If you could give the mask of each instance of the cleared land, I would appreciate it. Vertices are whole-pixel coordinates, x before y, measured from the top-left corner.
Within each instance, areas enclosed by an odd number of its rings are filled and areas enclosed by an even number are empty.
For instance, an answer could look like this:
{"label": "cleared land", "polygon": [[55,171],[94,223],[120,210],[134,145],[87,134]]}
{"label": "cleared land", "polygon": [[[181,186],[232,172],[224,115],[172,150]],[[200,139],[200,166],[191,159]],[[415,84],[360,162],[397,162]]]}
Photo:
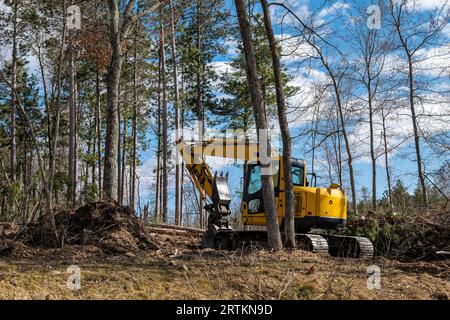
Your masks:
{"label": "cleared land", "polygon": [[[25,228],[9,229],[3,232],[7,239],[0,243],[0,299],[450,299],[450,260],[427,262],[419,261],[407,263],[379,258],[361,260],[330,257],[299,250],[275,253],[251,247],[244,250],[228,251],[200,250],[197,246],[200,241],[200,230],[174,228],[162,225],[148,225],[134,217],[134,213],[107,203],[94,203],[70,213],[62,212],[58,217],[60,235],[64,235],[64,247],[52,249],[47,242],[49,235],[44,222],[40,221]],[[370,290],[367,286],[367,267],[375,264],[381,268],[381,289]],[[67,287],[68,276],[67,268],[72,265],[80,266],[81,273],[81,290],[72,290]]]}
{"label": "cleared land", "polygon": [[[0,259],[0,299],[7,299],[273,299],[450,299],[450,274],[449,261],[405,263],[395,262],[383,259],[357,260],[319,256],[308,252],[300,251],[275,253],[253,250],[229,252],[217,252],[210,250],[183,249],[182,244],[174,242],[173,237],[167,237],[170,246],[179,248],[171,254],[161,251],[137,255],[130,253],[118,256],[105,255],[96,247],[71,246],[61,249],[33,250],[28,258],[21,257]],[[74,264],[79,265],[81,269],[81,290],[70,290],[67,286],[67,267]],[[382,269],[380,290],[371,290],[367,288],[367,267],[374,264]]]}

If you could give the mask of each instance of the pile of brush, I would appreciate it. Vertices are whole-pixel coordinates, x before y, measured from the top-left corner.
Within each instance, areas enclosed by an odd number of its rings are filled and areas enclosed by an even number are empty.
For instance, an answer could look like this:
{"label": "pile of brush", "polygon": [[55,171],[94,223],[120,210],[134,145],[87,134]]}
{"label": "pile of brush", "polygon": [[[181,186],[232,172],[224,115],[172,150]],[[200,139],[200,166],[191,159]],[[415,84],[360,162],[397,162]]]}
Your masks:
{"label": "pile of brush", "polygon": [[[134,211],[130,207],[122,206],[115,202],[109,201],[103,201],[99,202],[91,202],[75,210],[60,211],[55,214],[55,219],[57,235],[54,232],[48,217],[44,216],[26,226],[15,236],[15,240],[19,240],[29,245],[48,247],[59,246],[67,244],[72,245],[94,245],[100,248],[107,253],[119,253],[133,252],[144,250],[158,250],[159,246],[156,240],[151,234],[144,222],[137,217]],[[54,239],[58,239],[57,244]]]}
{"label": "pile of brush", "polygon": [[450,258],[450,212],[446,211],[433,211],[423,212],[418,211],[405,214],[379,213],[371,212],[366,215],[364,219],[359,219],[352,221],[348,224],[348,233],[365,236],[372,240],[375,246],[376,254],[401,260],[408,259],[433,260]]}

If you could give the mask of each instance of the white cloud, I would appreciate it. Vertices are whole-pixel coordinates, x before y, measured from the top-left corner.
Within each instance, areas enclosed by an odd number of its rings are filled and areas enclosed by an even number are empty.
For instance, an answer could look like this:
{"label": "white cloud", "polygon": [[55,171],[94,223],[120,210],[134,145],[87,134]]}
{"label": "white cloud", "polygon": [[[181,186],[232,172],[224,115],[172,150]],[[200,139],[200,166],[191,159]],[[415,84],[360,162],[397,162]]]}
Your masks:
{"label": "white cloud", "polygon": [[339,12],[344,12],[350,8],[350,6],[348,3],[340,2],[340,1],[332,4],[331,6],[323,8],[317,15],[318,18],[324,18],[328,16],[332,15]]}
{"label": "white cloud", "polygon": [[227,48],[227,56],[231,58],[234,57],[239,54],[238,45],[238,41],[234,38],[230,38],[232,39],[228,39],[225,41],[225,45]]}
{"label": "white cloud", "polygon": [[432,10],[438,8],[440,8],[445,5],[448,7],[449,5],[449,1],[447,0],[416,0],[410,2],[410,7],[414,7],[414,9],[419,10]]}
{"label": "white cloud", "polygon": [[156,156],[154,155],[146,160],[139,166],[136,169],[136,173],[139,178],[139,189],[141,196],[150,194],[154,192],[156,180],[156,175],[155,171],[157,166]]}
{"label": "white cloud", "polygon": [[[288,0],[281,0],[280,3],[282,3],[293,11],[299,18],[303,19],[307,19],[310,17],[311,13],[309,6],[308,0],[304,1]],[[284,8],[277,6],[272,6],[271,10],[272,20],[273,22],[280,23],[282,18],[286,18],[285,15],[286,11]]]}
{"label": "white cloud", "polygon": [[[229,61],[214,61],[209,64],[215,71],[218,75],[219,77],[227,73],[228,72],[232,72],[233,70],[233,66],[232,68]],[[213,84],[217,85],[220,84],[220,79],[219,79]]]}
{"label": "white cloud", "polygon": [[0,5],[0,12],[3,13],[10,13],[11,11],[11,7],[6,5],[3,0],[2,2],[1,0]]}
{"label": "white cloud", "polygon": [[439,47],[431,48],[426,48],[418,50],[416,54],[416,66],[417,70],[420,74],[432,76],[442,76],[446,72],[450,71],[450,44],[446,44]]}
{"label": "white cloud", "polygon": [[[418,50],[414,56],[414,65],[415,73],[422,76],[438,77],[447,76],[449,75],[450,65],[450,43],[446,44],[443,44],[439,47],[421,48],[423,49]],[[397,73],[400,71],[407,73],[408,67],[407,62],[403,54],[397,52],[386,56],[384,67],[384,71],[392,73]]]}
{"label": "white cloud", "polygon": [[442,33],[449,38],[450,38],[450,24],[448,24],[443,28]]}
{"label": "white cloud", "polygon": [[[449,130],[448,123],[450,120],[450,105],[447,97],[436,94],[429,94],[422,97],[423,104],[416,100],[416,105],[415,105],[418,124],[421,131],[421,136],[429,137]],[[396,149],[391,151],[391,155],[401,150],[401,147],[412,144],[413,129],[411,117],[411,113],[407,97],[398,102],[398,108],[390,110],[386,121],[388,141],[389,147],[396,147]],[[369,152],[370,152],[369,136],[368,109],[365,108],[361,111],[366,121],[358,123],[355,127],[351,128],[349,137],[355,152],[360,156],[358,161],[363,162],[370,162]],[[382,121],[380,112],[374,113],[374,143],[377,149],[377,154],[381,154],[384,150],[382,143]]]}
{"label": "white cloud", "polygon": [[281,43],[282,51],[282,63],[286,64],[290,64],[303,61],[309,57],[315,56],[315,51],[311,46],[304,42],[298,37],[296,37],[291,34],[282,34],[284,35],[279,34],[277,37]]}

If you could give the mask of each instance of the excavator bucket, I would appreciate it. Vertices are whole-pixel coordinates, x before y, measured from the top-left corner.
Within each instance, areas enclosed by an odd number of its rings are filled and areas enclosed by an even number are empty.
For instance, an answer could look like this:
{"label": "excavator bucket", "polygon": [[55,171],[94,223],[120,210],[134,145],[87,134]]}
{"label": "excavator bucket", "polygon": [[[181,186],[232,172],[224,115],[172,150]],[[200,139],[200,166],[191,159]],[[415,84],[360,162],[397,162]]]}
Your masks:
{"label": "excavator bucket", "polygon": [[217,175],[217,171],[214,176],[213,185],[212,203],[205,206],[205,208],[209,214],[208,219],[208,228],[204,234],[202,241],[205,247],[215,247],[215,240],[218,234],[231,232],[232,228],[228,225],[228,221],[223,218],[231,214],[230,205],[231,201],[231,197],[228,185],[228,174],[224,175]]}
{"label": "excavator bucket", "polygon": [[213,199],[212,198],[213,202],[214,203],[227,206],[231,203],[231,197],[228,185],[228,174],[224,175],[222,173],[219,177],[216,172],[214,176],[214,180]]}

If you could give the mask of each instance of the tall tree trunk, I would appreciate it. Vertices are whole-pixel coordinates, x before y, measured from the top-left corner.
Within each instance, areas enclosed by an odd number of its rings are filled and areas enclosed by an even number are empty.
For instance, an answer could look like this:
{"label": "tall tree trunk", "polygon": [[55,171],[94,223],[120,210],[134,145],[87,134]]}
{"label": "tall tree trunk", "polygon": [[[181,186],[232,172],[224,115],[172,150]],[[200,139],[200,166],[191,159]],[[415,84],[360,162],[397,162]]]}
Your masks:
{"label": "tall tree trunk", "polygon": [[158,134],[158,141],[157,158],[156,177],[156,183],[155,202],[155,210],[154,214],[155,220],[159,220],[160,218],[160,172],[161,168],[160,159],[160,137]]}
{"label": "tall tree trunk", "polygon": [[[201,6],[202,0],[197,0],[196,7],[196,24],[197,28],[196,33],[197,58],[196,79],[196,91],[197,95],[196,104],[196,113],[198,121],[199,128],[198,133],[198,139],[200,142],[203,138],[204,128],[204,113],[203,106],[202,77],[202,32],[201,28],[202,18],[201,12],[202,10]],[[199,203],[200,227],[203,228],[205,224],[204,221],[206,220],[205,203],[205,195],[199,192]]]}
{"label": "tall tree trunk", "polygon": [[280,51],[276,44],[276,40],[273,32],[269,7],[266,0],[261,0],[261,4],[264,12],[264,22],[270,48],[271,52],[275,84],[277,105],[277,109],[283,145],[284,187],[285,185],[285,206],[284,225],[286,237],[286,246],[291,247],[295,247],[295,235],[294,212],[294,196],[291,165],[291,154],[292,150],[291,145],[291,139],[286,114],[286,108],[281,67],[280,62]]}
{"label": "tall tree trunk", "polygon": [[[434,21],[431,19],[429,23],[431,30],[423,30],[422,37],[423,35],[423,41],[418,44],[415,48],[410,47],[415,44],[413,40],[411,42],[409,36],[404,37],[401,27],[403,22],[402,19],[402,9],[406,4],[406,2],[399,3],[398,13],[394,13],[395,1],[390,0],[390,5],[391,15],[401,44],[406,56],[408,63],[409,106],[410,106],[416,155],[418,174],[418,178],[422,194],[422,202],[424,206],[428,206],[428,197],[423,169],[423,165],[420,144],[420,138],[415,107],[415,88],[413,64],[413,55],[420,49],[429,44],[435,35],[439,34],[439,28],[442,27],[438,21]],[[445,11],[443,6],[441,11]],[[441,20],[446,21],[445,18]],[[420,34],[418,31],[416,34]]]}
{"label": "tall tree trunk", "polygon": [[[187,210],[186,209],[186,204],[185,206],[186,200],[184,190],[185,189],[184,182],[185,174],[183,157],[181,157],[182,164],[181,167],[181,192],[180,190],[181,196],[181,210],[183,213],[183,208],[186,215],[186,223],[188,223],[189,218],[189,214]],[[185,119],[186,101],[185,99],[181,99],[181,128],[182,132],[184,131]],[[186,82],[183,59],[181,59],[181,92],[184,93],[185,91],[185,80]]]}
{"label": "tall tree trunk", "polygon": [[377,174],[376,167],[376,159],[374,141],[374,132],[373,113],[374,115],[373,106],[373,96],[372,91],[371,78],[370,65],[367,65],[366,67],[368,79],[367,87],[368,93],[369,118],[370,138],[370,152],[372,168],[372,207],[375,211],[377,207],[377,195],[376,172]]}
{"label": "tall tree trunk", "polygon": [[[29,177],[28,170],[28,163],[31,162],[32,156],[32,151],[28,155],[28,140],[26,137],[23,142],[23,154],[24,156],[22,164],[22,182],[24,194],[22,200],[21,211],[22,209],[21,220],[23,224],[25,222],[27,217],[28,217],[28,202],[29,188],[30,184],[28,180],[28,175]],[[30,159],[30,161],[27,160]]]}
{"label": "tall tree trunk", "polygon": [[271,150],[269,138],[267,130],[268,126],[266,115],[264,113],[261,95],[261,88],[257,73],[257,67],[254,47],[253,43],[251,26],[246,11],[246,0],[234,0],[236,8],[245,55],[247,77],[250,87],[252,103],[258,134],[259,144],[261,148],[266,147],[265,150],[260,150],[260,155],[265,153],[266,159],[261,159],[261,166],[263,174],[261,175],[263,199],[265,214],[269,248],[276,250],[282,250],[282,245],[275,202],[273,179],[271,173],[269,175],[271,163],[270,159],[271,155]]}
{"label": "tall tree trunk", "polygon": [[136,30],[134,40],[134,49],[133,53],[134,57],[133,70],[133,104],[132,127],[132,150],[131,157],[130,180],[130,207],[134,209],[135,207],[136,180],[136,165],[137,143],[137,116],[138,112],[137,87],[137,72],[136,68],[137,58],[137,32]]}
{"label": "tall tree trunk", "polygon": [[123,124],[123,130],[122,137],[123,135],[122,146],[122,159],[121,164],[122,162],[121,176],[120,201],[121,205],[122,204],[125,196],[126,184],[126,173],[127,153],[127,132],[128,128],[127,119],[124,115]]}
{"label": "tall tree trunk", "polygon": [[[89,141],[89,142],[92,146],[92,154],[96,155],[96,151],[97,137],[95,133],[96,133],[96,120],[95,115],[92,126],[90,130],[94,133]],[[90,183],[92,187],[96,185],[96,171],[97,167],[96,165],[96,161],[92,161],[91,164],[91,172],[90,170],[91,177],[91,181]],[[95,114],[95,106],[94,108],[94,114]]]}
{"label": "tall tree trunk", "polygon": [[97,67],[96,76],[96,106],[95,110],[97,138],[97,150],[98,172],[98,194],[101,199],[102,196],[102,157],[101,148],[102,142],[101,121],[101,117],[100,82],[100,75]]}
{"label": "tall tree trunk", "polygon": [[[160,185],[159,186],[159,191],[160,189],[159,196],[159,201],[160,205],[159,212],[159,216],[164,222],[163,211],[163,172],[162,155],[162,151],[160,157],[161,157],[160,162],[160,167],[159,176],[160,174],[159,181]],[[161,136],[161,150],[162,148],[162,134]]]}
{"label": "tall tree trunk", "polygon": [[[55,218],[53,210],[53,198],[52,200],[54,179],[56,171],[56,152],[58,145],[59,133],[60,127],[61,107],[62,73],[61,71],[62,65],[63,52],[66,40],[66,13],[67,9],[65,0],[63,0],[62,6],[63,10],[63,26],[61,34],[61,45],[59,53],[56,78],[57,78],[57,83],[56,112],[55,119],[55,125],[53,137],[52,156],[51,160],[49,164],[50,169],[50,173],[45,190],[46,199],[46,203],[52,228],[55,235],[55,240],[59,242],[59,236],[57,232]],[[35,144],[38,145],[34,134],[32,125],[29,125],[34,137]],[[39,150],[37,150],[38,161],[40,159]],[[45,184],[45,174],[41,173]],[[27,116],[24,110],[21,108],[25,116]]]}
{"label": "tall tree trunk", "polygon": [[[74,151],[75,149],[74,156],[74,165],[73,174],[75,183],[74,187],[75,199],[76,202],[76,194],[78,179],[78,171],[77,173],[78,167],[77,168],[78,159],[78,149],[79,143],[78,138],[79,140],[78,133],[79,129],[78,116],[80,114],[81,110],[81,103],[79,98],[78,100],[78,93],[79,83],[75,81],[74,94],[75,104],[76,108],[75,113],[75,130],[74,134],[75,136],[75,140],[74,145],[75,143]],[[76,72],[75,75],[76,77]]]}
{"label": "tall tree trunk", "polygon": [[119,8],[119,1],[115,0],[108,0],[110,15],[110,39],[112,54],[108,78],[107,93],[106,121],[105,157],[104,166],[103,189],[106,196],[110,198],[116,199],[118,189],[116,184],[117,182],[116,178],[118,169],[116,160],[118,151],[117,147],[118,125],[118,105],[119,85],[121,76],[123,61],[123,54],[122,41],[128,37],[132,25],[137,22],[139,18],[152,10],[155,6],[150,7],[144,11],[133,14],[133,10],[139,9],[135,0],[129,0],[124,7],[123,12],[123,21],[121,21],[121,16]]}
{"label": "tall tree trunk", "polygon": [[358,213],[357,206],[356,189],[354,176],[353,165],[353,159],[350,147],[350,143],[348,138],[346,126],[344,118],[343,109],[342,105],[337,86],[335,83],[335,89],[337,97],[337,103],[341,125],[341,128],[345,144],[347,155],[347,163],[349,170],[349,176],[351,185],[352,195],[352,204],[353,212],[355,215]]}
{"label": "tall tree trunk", "polygon": [[[174,20],[174,9],[173,0],[170,3],[170,19],[171,41],[172,61],[173,65],[172,68],[173,72],[174,94],[175,120],[175,138],[176,144],[180,138],[179,131],[181,127],[180,122],[180,109],[179,98],[178,81],[177,62],[176,39]],[[176,152],[175,175],[175,224],[181,225],[182,221],[181,192],[181,166],[179,156],[179,152]]]}
{"label": "tall tree trunk", "polygon": [[167,90],[166,73],[165,40],[164,11],[164,7],[165,6],[161,5],[160,12],[161,26],[160,34],[161,48],[161,70],[162,92],[162,123],[163,127],[162,138],[162,161],[163,159],[162,168],[162,182],[163,186],[162,193],[162,214],[163,222],[167,222],[168,214],[167,210],[167,206],[168,180],[168,135],[167,112]]}
{"label": "tall tree trunk", "polygon": [[330,77],[332,81],[334,92],[336,97],[338,117],[339,119],[343,137],[344,139],[347,156],[347,163],[349,170],[349,176],[351,185],[352,195],[352,208],[355,215],[358,213],[357,208],[357,202],[355,181],[354,177],[353,164],[353,158],[348,137],[346,123],[345,124],[344,112],[342,104],[340,89],[338,84],[336,80],[336,77],[326,61],[321,51],[318,51],[320,58]]}
{"label": "tall tree trunk", "polygon": [[105,155],[104,160],[104,167],[103,190],[106,197],[113,199],[117,199],[117,158],[118,148],[117,144],[118,134],[118,111],[119,87],[123,62],[121,36],[123,33],[119,27],[120,21],[120,15],[117,1],[113,0],[109,0],[110,18],[110,38],[112,53],[111,62],[109,70],[107,88],[106,123]]}
{"label": "tall tree trunk", "polygon": [[342,150],[341,135],[339,121],[339,113],[336,109],[336,131],[335,140],[333,140],[333,145],[335,153],[336,161],[336,167],[337,171],[338,179],[340,186],[343,186],[342,164]]}
{"label": "tall tree trunk", "polygon": [[158,99],[157,122],[157,158],[156,179],[156,183],[155,206],[155,211],[154,216],[157,221],[160,217],[160,177],[160,173],[161,143],[161,59],[162,61],[161,52],[161,48],[160,46],[159,55],[158,81]]}
{"label": "tall tree trunk", "polygon": [[16,178],[17,156],[16,153],[17,144],[16,139],[16,108],[17,100],[16,102],[17,79],[17,46],[18,20],[17,16],[18,12],[18,1],[14,1],[13,10],[13,15],[12,17],[13,21],[12,46],[12,70],[11,93],[11,100],[10,123],[10,178],[12,182],[15,182]]}
{"label": "tall tree trunk", "polygon": [[415,108],[415,104],[414,97],[415,93],[414,88],[414,82],[413,67],[412,58],[410,54],[408,54],[408,69],[409,91],[409,102],[411,111],[411,115],[413,127],[414,140],[415,146],[416,156],[418,171],[419,182],[421,187],[422,195],[422,199],[423,205],[428,206],[428,198],[426,186],[425,181],[425,177],[423,171],[423,166],[420,145],[420,140],[419,131],[417,123],[417,118]]}
{"label": "tall tree trunk", "polygon": [[382,127],[383,131],[382,131],[384,147],[385,166],[386,170],[386,178],[388,186],[388,195],[390,207],[393,212],[393,203],[392,194],[391,181],[389,165],[388,156],[388,148],[386,132],[386,120],[383,107],[381,109],[382,123]]}
{"label": "tall tree trunk", "polygon": [[69,30],[68,58],[69,64],[68,73],[69,71],[69,152],[68,175],[69,179],[68,186],[68,192],[67,197],[69,204],[73,204],[75,202],[76,184],[76,159],[75,161],[76,153],[76,111],[75,86],[75,69],[73,49],[73,32]]}
{"label": "tall tree trunk", "polygon": [[203,101],[202,92],[202,48],[201,19],[201,1],[197,0],[196,13],[196,28],[197,26],[196,35],[197,56],[196,79],[196,92],[197,96],[196,103],[196,113],[199,123],[201,127],[199,131],[200,134],[203,134],[203,129],[204,131],[203,125],[204,121],[203,116],[203,108],[202,99]]}
{"label": "tall tree trunk", "polygon": [[42,57],[41,48],[41,43],[39,43],[37,53],[37,57],[38,59],[41,78],[43,91],[44,95],[44,101],[46,117],[47,131],[47,142],[49,162],[51,164],[53,155],[52,154],[52,119],[49,100],[46,79]]}
{"label": "tall tree trunk", "polygon": [[311,169],[311,173],[314,174],[315,172],[315,161],[316,147],[317,149],[316,142],[319,122],[320,121],[316,120],[316,116],[318,117],[319,108],[319,104],[315,104],[314,110],[311,122],[311,130],[312,142]]}
{"label": "tall tree trunk", "polygon": [[[180,209],[181,219],[180,223],[183,224],[183,216],[184,192],[184,162],[182,157],[181,156],[180,175]],[[181,130],[183,133],[184,127],[184,107],[182,107],[181,114]],[[184,92],[183,79],[182,81],[182,92]]]}
{"label": "tall tree trunk", "polygon": [[[87,199],[86,195],[88,194],[87,191],[88,191],[89,181],[89,172],[91,168],[90,167],[88,162],[82,161],[81,160],[82,169],[82,173],[84,176],[84,185],[83,190],[85,195],[84,197],[84,201],[88,200]],[[92,144],[90,140],[88,140],[87,143],[87,154],[92,154],[92,149],[91,151]],[[84,166],[85,168],[85,170],[83,170]],[[95,145],[94,148],[95,150]]]}
{"label": "tall tree trunk", "polygon": [[122,177],[121,168],[122,170],[121,161],[122,159],[121,154],[122,150],[121,143],[121,137],[122,133],[121,126],[121,120],[120,103],[119,101],[118,120],[118,125],[117,146],[117,160],[116,158],[117,164],[117,200],[120,205],[121,193],[121,187],[122,183],[121,179]]}

